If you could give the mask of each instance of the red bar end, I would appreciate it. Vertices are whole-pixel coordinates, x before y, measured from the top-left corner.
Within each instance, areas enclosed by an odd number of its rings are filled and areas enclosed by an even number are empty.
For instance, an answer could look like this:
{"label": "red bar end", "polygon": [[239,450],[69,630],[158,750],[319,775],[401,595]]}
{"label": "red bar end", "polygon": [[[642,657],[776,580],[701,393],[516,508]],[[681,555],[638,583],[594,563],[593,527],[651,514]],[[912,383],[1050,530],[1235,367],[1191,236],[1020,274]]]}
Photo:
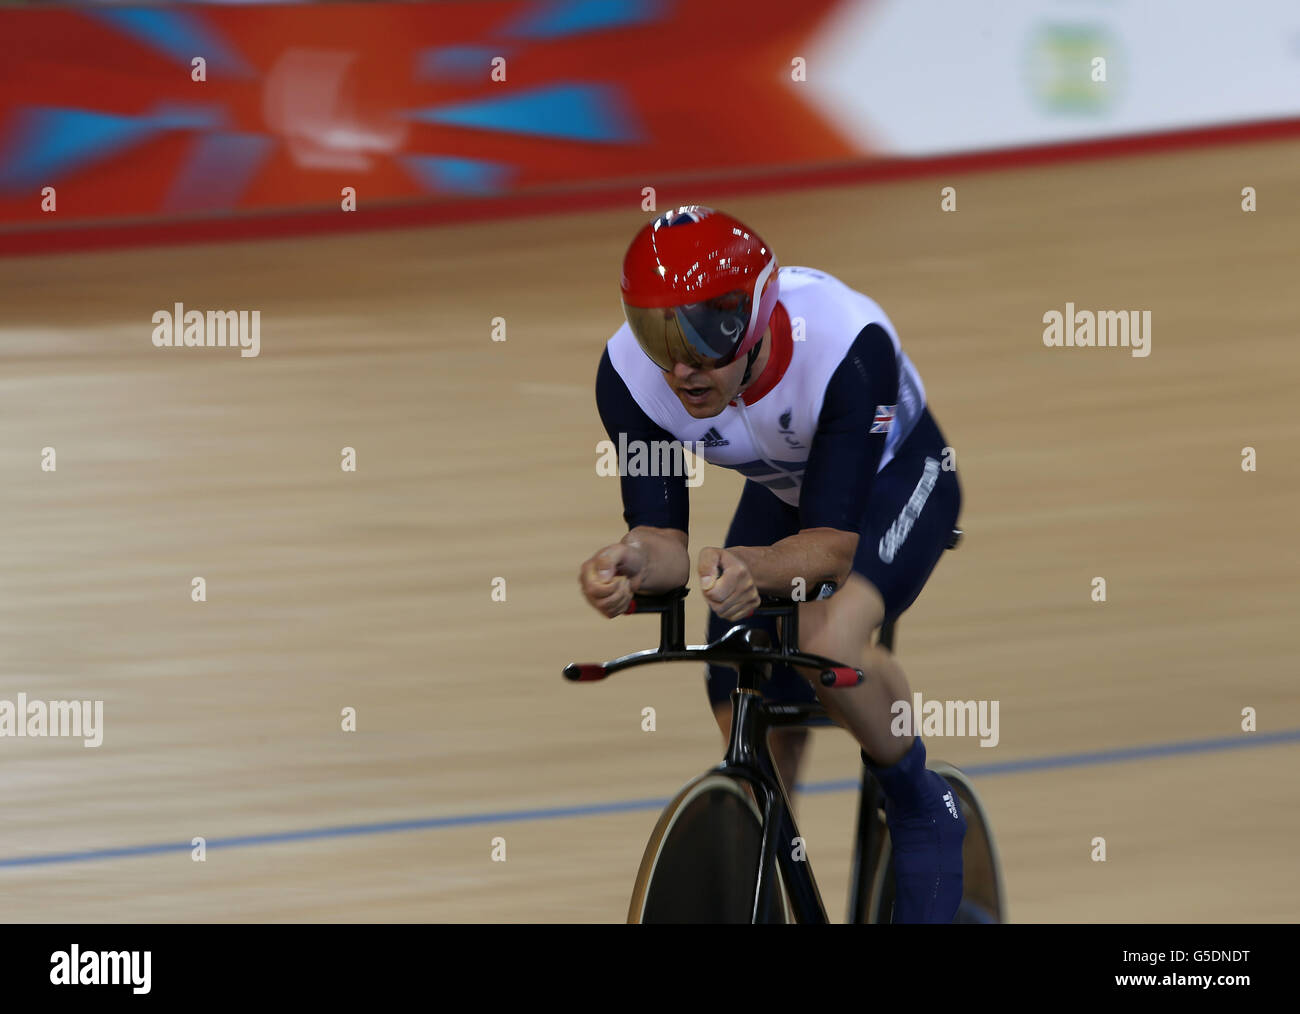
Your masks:
{"label": "red bar end", "polygon": [[860,674],[858,669],[847,667],[836,667],[825,671],[822,675],[823,685],[834,687],[848,687],[858,685]]}

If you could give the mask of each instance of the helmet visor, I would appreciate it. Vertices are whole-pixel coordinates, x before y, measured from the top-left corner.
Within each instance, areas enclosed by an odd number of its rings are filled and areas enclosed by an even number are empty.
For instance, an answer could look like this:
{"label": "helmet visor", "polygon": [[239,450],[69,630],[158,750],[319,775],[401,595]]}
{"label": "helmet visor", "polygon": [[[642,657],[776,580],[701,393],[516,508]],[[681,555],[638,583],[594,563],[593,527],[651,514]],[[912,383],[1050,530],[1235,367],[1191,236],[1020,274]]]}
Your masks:
{"label": "helmet visor", "polygon": [[623,303],[627,321],[638,342],[647,355],[662,371],[671,372],[676,363],[683,363],[695,369],[715,369],[733,362],[751,320],[751,297],[743,290],[736,290],[703,302],[663,308],[639,308]]}

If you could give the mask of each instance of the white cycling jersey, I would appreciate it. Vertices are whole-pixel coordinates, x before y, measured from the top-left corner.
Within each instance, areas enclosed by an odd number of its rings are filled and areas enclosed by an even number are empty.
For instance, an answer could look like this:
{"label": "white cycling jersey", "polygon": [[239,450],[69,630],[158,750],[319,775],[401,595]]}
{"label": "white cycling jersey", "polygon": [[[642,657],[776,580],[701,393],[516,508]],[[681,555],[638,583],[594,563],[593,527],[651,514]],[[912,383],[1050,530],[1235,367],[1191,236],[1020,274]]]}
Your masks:
{"label": "white cycling jersey", "polygon": [[790,322],[789,362],[771,387],[753,384],[717,416],[698,420],[688,413],[655,364],[645,355],[625,322],[606,345],[611,363],[642,412],[675,439],[700,449],[707,463],[735,470],[770,489],[787,504],[798,507],[804,473],[829,382],[864,328],[875,323],[892,339],[898,375],[897,404],[877,406],[871,433],[886,433],[886,443],[877,471],[885,467],[925,410],[926,396],[921,377],[902,349],[895,328],[877,303],[824,272],[804,267],[784,267],[779,271],[780,295],[778,314],[783,310]]}

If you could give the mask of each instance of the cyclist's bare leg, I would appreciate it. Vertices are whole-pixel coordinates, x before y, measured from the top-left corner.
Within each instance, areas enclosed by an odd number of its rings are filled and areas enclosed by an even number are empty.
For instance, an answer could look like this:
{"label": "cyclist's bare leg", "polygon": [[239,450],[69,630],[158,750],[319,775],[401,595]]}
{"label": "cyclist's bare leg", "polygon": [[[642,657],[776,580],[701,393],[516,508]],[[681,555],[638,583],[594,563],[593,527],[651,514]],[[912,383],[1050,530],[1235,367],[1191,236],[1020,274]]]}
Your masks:
{"label": "cyclist's bare leg", "polygon": [[870,643],[872,635],[884,620],[885,605],[878,591],[860,575],[852,574],[846,584],[829,599],[804,603],[800,608],[800,646],[803,650],[845,662],[857,661],[866,677],[862,684],[849,688],[822,688],[814,671],[800,670],[810,681],[833,720],[850,731],[870,758],[884,766],[897,763],[911,746],[912,736],[895,736],[891,731],[893,702],[912,700],[907,678],[893,654]]}
{"label": "cyclist's bare leg", "polygon": [[859,660],[867,679],[859,686],[843,688],[822,688],[814,673],[805,672],[829,714],[855,736],[887,798],[886,810],[894,853],[896,893],[894,919],[905,922],[950,922],[957,911],[962,895],[962,843],[966,824],[953,800],[953,790],[942,778],[927,769],[924,745],[910,728],[895,736],[891,730],[893,702],[910,700],[910,689],[900,665],[886,650],[869,645],[871,635],[884,619],[884,603],[877,589],[855,573],[833,597],[800,606],[800,648],[843,662]]}

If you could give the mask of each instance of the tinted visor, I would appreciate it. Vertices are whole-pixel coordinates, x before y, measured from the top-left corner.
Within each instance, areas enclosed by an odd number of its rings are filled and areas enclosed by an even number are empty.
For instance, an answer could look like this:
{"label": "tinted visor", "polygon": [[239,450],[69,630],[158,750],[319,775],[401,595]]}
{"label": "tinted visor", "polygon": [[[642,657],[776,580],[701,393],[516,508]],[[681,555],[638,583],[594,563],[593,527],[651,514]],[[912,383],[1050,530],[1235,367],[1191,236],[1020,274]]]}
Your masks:
{"label": "tinted visor", "polygon": [[665,308],[639,308],[624,303],[625,314],[631,329],[645,353],[662,371],[671,372],[676,363],[683,363],[695,369],[714,369],[732,363],[751,319],[752,300],[744,290],[737,290],[704,302]]}

